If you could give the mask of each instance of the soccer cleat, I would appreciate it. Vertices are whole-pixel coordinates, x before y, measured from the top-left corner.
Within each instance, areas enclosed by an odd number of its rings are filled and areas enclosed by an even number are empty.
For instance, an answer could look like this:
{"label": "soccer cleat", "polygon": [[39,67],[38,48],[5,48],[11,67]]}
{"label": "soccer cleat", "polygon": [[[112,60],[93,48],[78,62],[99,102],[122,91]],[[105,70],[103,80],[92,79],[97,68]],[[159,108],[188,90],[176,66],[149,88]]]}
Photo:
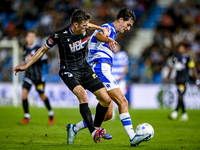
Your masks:
{"label": "soccer cleat", "polygon": [[188,121],[189,118],[187,113],[183,113],[179,120],[180,121]]}
{"label": "soccer cleat", "polygon": [[137,135],[137,134],[132,138],[134,139],[130,140],[132,148],[133,147],[134,147],[138,145],[143,141],[146,141],[151,135],[152,134],[144,135]]}
{"label": "soccer cleat", "polygon": [[178,112],[177,111],[173,111],[169,116],[169,117],[171,120],[175,120],[177,118],[178,114]]}
{"label": "soccer cleat", "polygon": [[106,132],[105,133],[102,137],[105,139],[109,140],[112,139],[112,136]]}
{"label": "soccer cleat", "polygon": [[30,118],[25,118],[19,123],[23,125],[24,125],[30,122]]}
{"label": "soccer cleat", "polygon": [[74,131],[74,126],[76,126],[72,124],[68,124],[67,127],[67,143],[68,145],[72,145],[73,141],[76,136],[77,132]]}
{"label": "soccer cleat", "polygon": [[48,124],[51,125],[55,124],[54,123],[54,116],[49,116],[49,120]]}
{"label": "soccer cleat", "polygon": [[97,131],[96,129],[95,135],[93,137],[94,142],[96,143],[101,142],[101,137],[102,139],[103,135],[104,137],[106,132],[104,128],[101,129],[100,127]]}

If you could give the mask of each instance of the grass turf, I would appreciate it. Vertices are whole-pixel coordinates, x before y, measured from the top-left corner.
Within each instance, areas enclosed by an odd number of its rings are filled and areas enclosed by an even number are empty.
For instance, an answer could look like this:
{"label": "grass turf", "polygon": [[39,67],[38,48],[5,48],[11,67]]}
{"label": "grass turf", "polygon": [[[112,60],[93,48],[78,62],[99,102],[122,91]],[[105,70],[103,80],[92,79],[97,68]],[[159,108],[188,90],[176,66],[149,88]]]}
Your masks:
{"label": "grass turf", "polygon": [[[190,120],[186,122],[174,121],[169,120],[167,117],[171,111],[162,109],[156,110],[136,110],[130,109],[129,111],[131,115],[134,129],[135,129],[138,124],[144,122],[148,122],[154,127],[155,133],[154,137],[150,141],[141,143],[136,147],[131,147],[130,144],[129,139],[119,119],[118,114],[115,119],[110,121],[104,122],[102,126],[106,128],[107,132],[113,136],[113,140],[104,140],[100,143],[96,144],[93,142],[92,138],[87,129],[82,130],[78,133],[73,145],[67,145],[66,140],[67,134],[65,126],[69,123],[76,123],[81,120],[78,108],[74,109],[70,108],[55,108],[55,123],[52,127],[47,125],[48,119],[47,112],[45,108],[38,108],[32,107],[30,108],[31,118],[31,122],[26,125],[20,125],[19,123],[23,117],[23,113],[22,108],[6,107],[0,107],[0,149],[4,149],[7,150],[12,149],[29,150],[53,150],[68,149],[72,150],[75,149],[86,150],[90,149],[95,150],[111,150],[138,149],[142,150],[146,149],[151,150],[186,149],[191,150],[200,149],[200,140],[199,136],[200,132],[200,117],[200,110],[188,110]],[[93,108],[91,112],[96,112]]]}

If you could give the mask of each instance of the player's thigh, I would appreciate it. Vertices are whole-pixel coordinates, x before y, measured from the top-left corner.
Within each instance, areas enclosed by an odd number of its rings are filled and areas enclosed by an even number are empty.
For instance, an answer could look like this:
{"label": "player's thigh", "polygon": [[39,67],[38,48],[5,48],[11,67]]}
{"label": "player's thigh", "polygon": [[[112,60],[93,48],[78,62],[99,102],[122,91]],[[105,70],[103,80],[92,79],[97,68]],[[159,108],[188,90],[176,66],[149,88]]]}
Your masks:
{"label": "player's thigh", "polygon": [[88,98],[87,94],[85,90],[81,85],[77,85],[73,90],[72,92],[76,95],[81,105],[83,103],[88,103]]}
{"label": "player's thigh", "polygon": [[93,93],[99,101],[102,106],[107,107],[108,107],[111,101],[111,99],[106,90],[105,87],[103,87],[99,89],[94,92]]}
{"label": "player's thigh", "polygon": [[126,104],[127,102],[126,98],[120,88],[114,88],[116,89],[109,90],[108,93],[112,100],[119,106],[123,104]]}
{"label": "player's thigh", "polygon": [[25,81],[23,81],[22,88],[22,98],[23,100],[27,99],[28,94],[30,89],[32,85],[29,83]]}

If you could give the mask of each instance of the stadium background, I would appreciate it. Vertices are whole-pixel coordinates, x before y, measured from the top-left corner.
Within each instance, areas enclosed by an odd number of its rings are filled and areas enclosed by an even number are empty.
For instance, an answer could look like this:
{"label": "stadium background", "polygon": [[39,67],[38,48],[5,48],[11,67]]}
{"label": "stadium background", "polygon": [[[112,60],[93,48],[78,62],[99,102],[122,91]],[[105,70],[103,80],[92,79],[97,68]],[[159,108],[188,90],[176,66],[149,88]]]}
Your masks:
{"label": "stadium background", "polygon": [[[126,7],[135,12],[137,19],[131,31],[124,34],[118,34],[117,38],[117,42],[121,45],[122,49],[128,53],[130,62],[129,65],[129,71],[126,77],[128,93],[126,96],[130,103],[131,108],[151,108],[168,107],[173,108],[176,103],[176,93],[172,78],[171,85],[167,86],[162,83],[168,71],[168,60],[173,52],[171,40],[172,37],[176,43],[183,42],[187,45],[187,51],[195,60],[198,72],[200,74],[200,12],[199,8],[200,4],[199,0],[194,1],[182,0],[117,0],[69,0],[63,1],[59,0],[47,1],[31,0],[27,1],[23,0],[1,0],[0,5],[0,95],[0,105],[11,105],[20,106],[21,102],[21,83],[23,76],[22,72],[16,77],[13,76],[12,68],[18,64],[15,64],[14,57],[17,57],[17,62],[21,63],[25,34],[29,29],[34,28],[38,30],[38,42],[42,45],[45,39],[54,32],[68,25],[70,16],[74,9],[84,9],[92,15],[91,22],[100,25],[106,22],[113,22],[117,13],[122,7]],[[57,46],[48,51],[48,65],[44,66],[43,74],[47,82],[46,88],[46,92],[51,102],[53,107],[78,107],[78,102],[71,92],[66,88],[59,78],[58,73],[59,68]],[[200,109],[200,93],[194,84],[194,80],[190,77],[190,84],[186,94],[186,107],[192,109]],[[33,87],[29,97],[31,105],[42,107],[43,105]],[[6,41],[8,45],[16,40],[19,47],[17,55],[13,55],[15,49],[11,48],[7,48],[3,42]],[[95,98],[89,93],[90,106],[96,106]],[[13,83],[14,79],[20,82]],[[13,85],[18,83],[15,89]],[[16,97],[15,92],[17,93],[17,99]]]}

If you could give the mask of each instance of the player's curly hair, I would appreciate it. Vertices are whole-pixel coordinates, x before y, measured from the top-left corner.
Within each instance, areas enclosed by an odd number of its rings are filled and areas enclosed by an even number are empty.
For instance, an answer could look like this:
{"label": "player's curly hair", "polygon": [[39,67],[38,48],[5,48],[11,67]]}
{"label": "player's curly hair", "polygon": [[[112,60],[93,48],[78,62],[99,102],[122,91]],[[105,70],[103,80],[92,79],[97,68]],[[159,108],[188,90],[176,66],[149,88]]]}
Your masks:
{"label": "player's curly hair", "polygon": [[117,15],[117,19],[121,18],[121,17],[125,20],[123,21],[128,21],[131,17],[131,20],[135,21],[136,19],[135,13],[129,9],[128,9],[124,7],[125,8],[123,8],[119,11]]}
{"label": "player's curly hair", "polygon": [[84,21],[91,19],[91,15],[83,10],[79,9],[75,9],[72,14],[70,19],[70,23],[72,24],[76,22],[79,24],[81,24],[83,20]]}

